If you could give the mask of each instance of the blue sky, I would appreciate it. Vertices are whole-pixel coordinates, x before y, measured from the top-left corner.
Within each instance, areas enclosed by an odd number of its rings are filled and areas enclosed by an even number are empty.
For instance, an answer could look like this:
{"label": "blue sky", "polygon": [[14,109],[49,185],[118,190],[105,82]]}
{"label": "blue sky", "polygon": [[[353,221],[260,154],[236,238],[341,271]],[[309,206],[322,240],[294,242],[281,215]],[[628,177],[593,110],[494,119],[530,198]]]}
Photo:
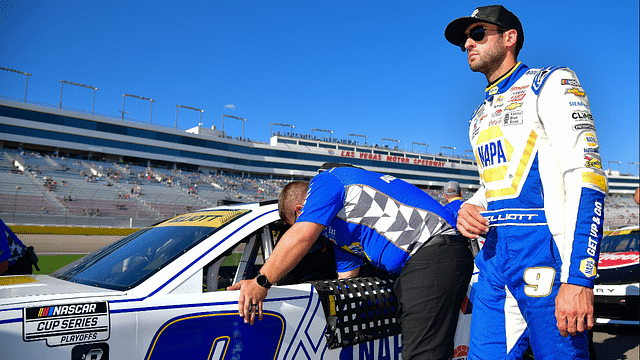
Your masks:
{"label": "blue sky", "polygon": [[[221,128],[222,114],[245,118],[244,137],[267,143],[270,129],[284,131],[291,130],[271,123],[292,124],[296,133],[310,134],[312,129],[332,130],[335,138],[347,139],[349,134],[367,135],[367,142],[423,151],[427,142],[429,153],[437,153],[441,146],[456,147],[456,155],[471,149],[468,140],[468,118],[482,99],[486,80],[482,74],[470,72],[464,53],[444,40],[444,29],[451,20],[469,14],[484,2],[378,1],[205,1],[199,2],[131,1],[0,1],[0,66],[33,74],[28,81],[27,100],[59,105],[61,80],[96,86],[95,112],[119,117],[124,93],[155,99],[151,122],[173,127],[177,104],[203,109],[203,126]],[[574,70],[587,93],[596,123],[604,168],[637,174],[639,157],[639,12],[637,0],[611,4],[598,1],[544,1],[504,1],[504,5],[519,17],[525,29],[525,43],[518,59],[532,67],[563,65]],[[93,90],[64,84],[62,107],[91,111]],[[26,76],[0,70],[0,95],[23,99]],[[126,97],[127,118],[149,121],[150,102]],[[198,112],[179,108],[178,127],[185,129],[198,125]],[[225,117],[224,130],[231,136],[242,136],[242,122]],[[313,135],[326,136],[325,132],[314,131]]]}

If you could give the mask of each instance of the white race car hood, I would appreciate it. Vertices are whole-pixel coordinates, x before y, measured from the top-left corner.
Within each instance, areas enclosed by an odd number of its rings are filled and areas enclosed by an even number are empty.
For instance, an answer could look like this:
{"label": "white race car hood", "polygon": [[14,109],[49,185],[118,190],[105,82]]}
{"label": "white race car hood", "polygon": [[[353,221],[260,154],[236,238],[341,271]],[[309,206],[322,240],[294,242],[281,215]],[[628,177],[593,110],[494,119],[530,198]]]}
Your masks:
{"label": "white race car hood", "polygon": [[78,299],[103,295],[117,296],[126,294],[125,292],[107,289],[103,289],[62,280],[46,275],[23,275],[21,276],[0,276],[0,306],[15,305],[46,300],[55,300]]}

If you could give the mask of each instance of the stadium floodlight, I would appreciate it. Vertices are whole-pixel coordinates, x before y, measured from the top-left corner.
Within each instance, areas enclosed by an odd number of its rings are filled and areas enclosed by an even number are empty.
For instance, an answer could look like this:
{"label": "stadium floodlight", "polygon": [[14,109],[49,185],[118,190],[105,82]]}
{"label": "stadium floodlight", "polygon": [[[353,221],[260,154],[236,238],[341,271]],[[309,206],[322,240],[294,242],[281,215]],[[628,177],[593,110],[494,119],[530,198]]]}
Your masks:
{"label": "stadium floodlight", "polygon": [[311,129],[311,135],[313,138],[313,131],[328,132],[329,134],[333,134],[334,132],[330,130],[326,130],[314,128],[315,129]]}
{"label": "stadium floodlight", "polygon": [[450,156],[454,157],[454,152],[456,149],[456,147],[440,146],[440,150],[439,151],[440,155],[442,155],[442,151],[441,151],[444,147],[444,149],[448,149],[452,150],[452,155]]}
{"label": "stadium floodlight", "polygon": [[412,142],[412,152],[414,152],[413,147],[414,144],[418,145],[422,145],[426,146],[425,151],[425,153],[427,153],[428,147],[429,145],[425,143],[416,142]]}
{"label": "stadium floodlight", "polygon": [[178,108],[182,108],[189,109],[196,111],[198,111],[200,115],[199,123],[198,126],[200,127],[203,125],[201,120],[201,116],[204,111],[203,109],[200,109],[182,105],[176,105],[175,125],[175,129],[177,129],[178,113]]}
{"label": "stadium floodlight", "polygon": [[26,76],[25,91],[24,99],[24,103],[26,103],[27,96],[27,92],[28,80],[29,76],[32,76],[32,74],[28,73],[13,69],[8,68],[0,67],[0,70],[8,71],[17,73]]}
{"label": "stadium floodlight", "polygon": [[381,144],[379,145],[383,146],[383,142],[384,140],[396,142],[397,143],[395,149],[397,149],[400,142],[399,140],[387,138],[382,138],[381,140]]}
{"label": "stadium floodlight", "polygon": [[471,153],[470,158],[473,159],[475,158],[475,155],[473,151],[471,150],[465,149],[465,155],[466,157],[466,153],[469,152]]}
{"label": "stadium floodlight", "polygon": [[293,130],[295,127],[295,126],[287,124],[275,123],[270,123],[270,136],[272,136],[273,135],[272,126],[275,125],[279,126],[290,127],[291,130],[289,131],[293,132]]}
{"label": "stadium floodlight", "polygon": [[63,85],[65,84],[77,86],[86,88],[94,90],[93,91],[92,112],[93,115],[94,113],[95,99],[95,91],[99,90],[98,89],[97,87],[90,86],[88,85],[71,82],[64,80],[60,80],[61,84],[61,89],[59,105],[59,109],[61,109],[63,90]]}
{"label": "stadium floodlight", "polygon": [[123,103],[122,116],[122,120],[124,120],[124,116],[125,112],[124,110],[125,106],[125,97],[131,97],[143,100],[147,100],[150,101],[151,106],[150,109],[150,124],[152,124],[152,110],[153,102],[156,102],[153,99],[139,96],[130,94],[123,94]]}
{"label": "stadium floodlight", "polygon": [[242,121],[242,139],[244,139],[244,124],[247,120],[246,119],[230,115],[224,115],[223,113],[222,118],[222,124],[221,131],[224,131],[224,118],[227,117],[228,117]]}
{"label": "stadium floodlight", "polygon": [[367,142],[366,142],[368,137],[369,136],[357,134],[348,134],[348,140],[350,140],[349,138],[350,136],[363,137],[365,138],[365,141],[364,143],[366,146]]}

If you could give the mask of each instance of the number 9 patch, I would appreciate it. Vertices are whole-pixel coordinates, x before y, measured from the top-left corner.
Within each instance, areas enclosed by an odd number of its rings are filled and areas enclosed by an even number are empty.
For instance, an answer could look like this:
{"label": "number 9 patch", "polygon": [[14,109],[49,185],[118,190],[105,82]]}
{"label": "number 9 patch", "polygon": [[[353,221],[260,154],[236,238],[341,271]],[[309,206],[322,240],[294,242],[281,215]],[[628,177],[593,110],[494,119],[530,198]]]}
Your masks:
{"label": "number 9 patch", "polygon": [[524,293],[528,296],[533,297],[545,297],[551,293],[555,277],[555,269],[548,267],[537,267],[535,268],[530,268],[526,269],[523,276],[523,280],[527,284],[524,289]]}

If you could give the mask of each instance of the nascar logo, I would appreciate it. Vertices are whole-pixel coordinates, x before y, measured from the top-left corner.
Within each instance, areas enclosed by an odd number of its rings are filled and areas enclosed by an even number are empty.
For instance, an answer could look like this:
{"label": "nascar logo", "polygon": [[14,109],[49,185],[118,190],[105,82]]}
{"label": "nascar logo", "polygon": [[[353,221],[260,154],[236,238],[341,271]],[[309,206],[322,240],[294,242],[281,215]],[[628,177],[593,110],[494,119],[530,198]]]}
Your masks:
{"label": "nascar logo", "polygon": [[92,304],[68,305],[61,306],[45,307],[39,309],[37,317],[44,317],[62,315],[87,314],[90,313],[94,313],[96,309],[96,304],[94,303]]}

